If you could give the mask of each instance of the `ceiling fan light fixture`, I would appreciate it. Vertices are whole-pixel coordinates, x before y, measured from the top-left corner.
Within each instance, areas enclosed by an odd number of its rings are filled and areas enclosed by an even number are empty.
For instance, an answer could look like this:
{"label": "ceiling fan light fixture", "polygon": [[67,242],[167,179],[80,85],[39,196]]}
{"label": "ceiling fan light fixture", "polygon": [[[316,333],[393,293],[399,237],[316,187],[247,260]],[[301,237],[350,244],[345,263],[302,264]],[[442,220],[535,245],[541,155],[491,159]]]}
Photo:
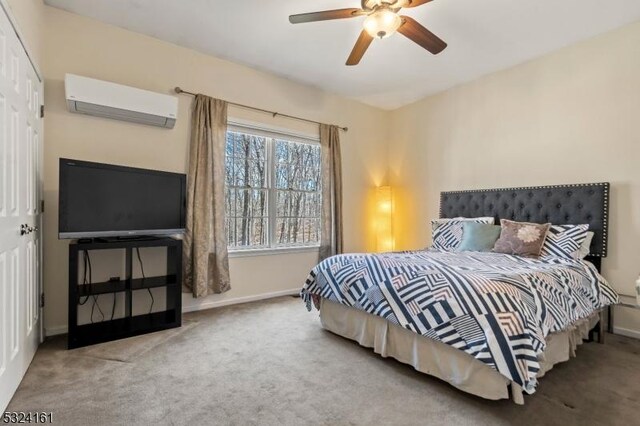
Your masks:
{"label": "ceiling fan light fixture", "polygon": [[364,29],[371,37],[383,39],[388,37],[394,34],[402,24],[402,20],[398,14],[391,10],[386,8],[380,8],[367,17],[364,22]]}

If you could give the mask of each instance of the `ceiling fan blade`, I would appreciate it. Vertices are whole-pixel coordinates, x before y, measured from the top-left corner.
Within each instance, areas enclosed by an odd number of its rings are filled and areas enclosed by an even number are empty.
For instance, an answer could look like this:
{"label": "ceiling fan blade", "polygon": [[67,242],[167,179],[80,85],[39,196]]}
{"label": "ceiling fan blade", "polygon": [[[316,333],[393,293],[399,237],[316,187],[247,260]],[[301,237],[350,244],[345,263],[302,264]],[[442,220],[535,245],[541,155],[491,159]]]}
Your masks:
{"label": "ceiling fan blade", "polygon": [[330,10],[326,11],[298,14],[289,16],[289,21],[293,24],[330,20],[352,18],[366,13],[363,10],[355,8],[350,8],[346,9]]}
{"label": "ceiling fan blade", "polygon": [[419,45],[433,54],[437,54],[444,50],[447,46],[447,44],[416,21],[408,16],[402,16],[403,23],[397,31],[399,32]]}
{"label": "ceiling fan blade", "polygon": [[363,30],[360,35],[345,65],[352,66],[357,65],[361,60],[366,51],[374,39],[364,30]]}
{"label": "ceiling fan blade", "polygon": [[423,5],[430,2],[434,0],[410,0],[409,4],[403,7],[406,8],[411,8]]}

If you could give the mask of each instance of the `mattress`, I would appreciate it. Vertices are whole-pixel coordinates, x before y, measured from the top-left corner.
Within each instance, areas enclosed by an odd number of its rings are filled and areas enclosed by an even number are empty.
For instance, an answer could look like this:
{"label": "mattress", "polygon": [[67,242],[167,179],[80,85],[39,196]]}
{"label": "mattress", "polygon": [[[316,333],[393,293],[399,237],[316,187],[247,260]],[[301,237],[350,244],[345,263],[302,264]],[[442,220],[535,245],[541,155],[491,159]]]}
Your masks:
{"label": "mattress", "polygon": [[545,352],[549,335],[568,330],[617,300],[616,294],[590,263],[556,257],[533,259],[496,253],[456,253],[433,250],[376,254],[349,254],[334,256],[323,261],[312,270],[301,292],[302,297],[310,310],[313,301],[326,299],[378,317],[411,333],[442,343],[459,352],[463,352],[501,374],[510,383],[516,384],[529,394],[534,394],[542,367],[540,360]]}
{"label": "mattress", "polygon": [[[486,399],[495,400],[511,398],[517,404],[524,404],[523,391],[521,387],[484,363],[466,353],[444,343],[424,337],[390,322],[381,317],[326,299],[320,299],[320,317],[323,328],[338,335],[355,341],[364,347],[371,348],[383,357],[390,357],[412,366],[418,371],[436,377],[449,383],[460,390]],[[553,333],[547,336],[545,350],[537,357],[541,368],[536,377],[541,378],[558,363],[567,361],[576,354],[576,348],[588,337],[589,331],[599,322],[599,314],[595,313],[587,318],[577,321],[564,331]]]}

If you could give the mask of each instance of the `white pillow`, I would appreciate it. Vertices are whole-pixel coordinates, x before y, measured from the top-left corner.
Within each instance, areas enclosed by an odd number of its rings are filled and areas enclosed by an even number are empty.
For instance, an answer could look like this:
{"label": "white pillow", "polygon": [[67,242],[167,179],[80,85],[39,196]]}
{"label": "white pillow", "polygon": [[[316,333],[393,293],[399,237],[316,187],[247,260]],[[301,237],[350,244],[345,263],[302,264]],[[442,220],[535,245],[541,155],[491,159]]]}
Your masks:
{"label": "white pillow", "polygon": [[580,259],[579,254],[580,249],[587,236],[589,224],[581,224],[579,225],[554,225],[549,229],[539,257],[557,257],[573,259]]}
{"label": "white pillow", "polygon": [[432,231],[435,231],[437,227],[443,224],[453,221],[469,221],[481,223],[495,224],[495,217],[481,217],[473,218],[457,217],[455,218],[444,218],[431,220]]}
{"label": "white pillow", "polygon": [[445,251],[455,251],[462,241],[463,227],[463,222],[469,222],[489,224],[494,224],[494,217],[486,217],[470,218],[459,217],[455,218],[431,220],[432,230],[432,248],[433,248]]}
{"label": "white pillow", "polygon": [[583,259],[589,255],[590,251],[590,246],[594,236],[594,232],[588,231],[586,237],[582,243],[577,255],[577,259]]}

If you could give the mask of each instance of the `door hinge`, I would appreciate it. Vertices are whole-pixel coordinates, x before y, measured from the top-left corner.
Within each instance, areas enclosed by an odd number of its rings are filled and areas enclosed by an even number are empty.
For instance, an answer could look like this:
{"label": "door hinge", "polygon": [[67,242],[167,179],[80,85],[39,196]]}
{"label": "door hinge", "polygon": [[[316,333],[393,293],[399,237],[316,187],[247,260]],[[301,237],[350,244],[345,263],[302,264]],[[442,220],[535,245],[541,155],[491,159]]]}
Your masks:
{"label": "door hinge", "polygon": [[45,201],[43,200],[41,200],[41,204],[40,213],[44,213],[45,205]]}
{"label": "door hinge", "polygon": [[44,293],[41,294],[40,303],[40,307],[43,308],[45,307],[45,297]]}
{"label": "door hinge", "polygon": [[40,108],[40,118],[44,118],[44,105],[41,105]]}

